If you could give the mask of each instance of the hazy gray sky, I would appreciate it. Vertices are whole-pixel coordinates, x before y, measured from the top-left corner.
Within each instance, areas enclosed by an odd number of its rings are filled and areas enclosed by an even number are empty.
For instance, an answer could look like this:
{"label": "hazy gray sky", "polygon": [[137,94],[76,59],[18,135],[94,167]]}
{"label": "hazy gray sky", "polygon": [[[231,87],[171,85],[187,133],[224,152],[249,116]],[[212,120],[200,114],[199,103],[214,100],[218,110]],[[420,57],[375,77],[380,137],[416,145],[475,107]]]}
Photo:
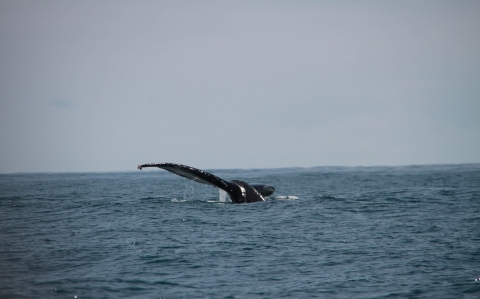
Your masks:
{"label": "hazy gray sky", "polygon": [[349,166],[391,165],[480,162],[480,1],[129,1],[0,1],[0,172],[101,171],[134,170],[138,164],[150,162],[175,162],[202,168],[253,168],[332,165]]}

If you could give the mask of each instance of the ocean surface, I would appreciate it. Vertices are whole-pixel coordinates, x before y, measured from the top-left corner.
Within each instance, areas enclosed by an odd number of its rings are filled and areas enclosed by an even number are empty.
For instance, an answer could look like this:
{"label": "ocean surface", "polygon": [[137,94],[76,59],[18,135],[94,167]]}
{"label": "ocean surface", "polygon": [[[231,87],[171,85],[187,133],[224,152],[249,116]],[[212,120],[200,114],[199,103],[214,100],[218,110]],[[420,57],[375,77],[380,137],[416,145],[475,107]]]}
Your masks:
{"label": "ocean surface", "polygon": [[392,167],[331,167],[233,170],[206,170],[225,179],[241,179],[251,183],[266,183],[276,187],[276,192],[267,201],[249,204],[233,204],[218,189],[192,182],[162,170],[103,173],[64,173],[0,174],[0,298],[436,298],[480,298],[480,164]]}

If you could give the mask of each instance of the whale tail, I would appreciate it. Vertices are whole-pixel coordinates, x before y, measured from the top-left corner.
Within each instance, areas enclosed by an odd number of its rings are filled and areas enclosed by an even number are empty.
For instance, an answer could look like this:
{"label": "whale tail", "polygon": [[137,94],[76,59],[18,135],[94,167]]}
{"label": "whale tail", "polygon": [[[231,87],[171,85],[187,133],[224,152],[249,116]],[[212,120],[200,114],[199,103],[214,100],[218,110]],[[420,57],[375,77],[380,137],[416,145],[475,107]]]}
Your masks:
{"label": "whale tail", "polygon": [[174,163],[150,163],[148,164],[143,164],[138,166],[139,171],[140,169],[148,167],[157,167],[171,172],[175,174],[194,181],[219,188],[227,192],[233,203],[246,203],[260,201],[264,201],[263,196],[267,196],[273,193],[275,189],[271,186],[259,184],[251,185],[245,182],[237,180],[234,180],[230,182],[224,180],[208,172],[188,166]]}

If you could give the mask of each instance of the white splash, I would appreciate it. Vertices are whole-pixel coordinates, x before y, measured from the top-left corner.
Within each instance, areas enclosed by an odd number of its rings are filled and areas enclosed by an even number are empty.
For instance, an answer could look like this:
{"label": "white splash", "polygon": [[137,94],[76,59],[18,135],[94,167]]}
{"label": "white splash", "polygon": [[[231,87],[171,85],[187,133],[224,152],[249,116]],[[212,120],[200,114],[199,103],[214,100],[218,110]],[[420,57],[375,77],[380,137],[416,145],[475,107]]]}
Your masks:
{"label": "white splash", "polygon": [[279,200],[298,200],[298,197],[294,196],[275,196],[274,199]]}
{"label": "white splash", "polygon": [[185,202],[188,200],[184,199],[180,199],[174,198],[170,201],[175,202]]}
{"label": "white splash", "polygon": [[228,195],[227,192],[223,191],[225,190],[219,189],[218,188],[219,192],[219,201],[222,202],[226,202],[227,200]]}

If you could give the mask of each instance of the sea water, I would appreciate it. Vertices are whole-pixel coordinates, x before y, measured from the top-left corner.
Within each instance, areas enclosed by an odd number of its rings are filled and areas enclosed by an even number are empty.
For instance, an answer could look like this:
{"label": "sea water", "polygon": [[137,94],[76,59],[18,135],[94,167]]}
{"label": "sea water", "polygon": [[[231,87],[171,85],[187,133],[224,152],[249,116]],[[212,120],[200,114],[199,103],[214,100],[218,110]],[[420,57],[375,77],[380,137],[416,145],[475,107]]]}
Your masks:
{"label": "sea water", "polygon": [[394,167],[333,167],[233,170],[209,170],[226,180],[239,179],[253,183],[263,183],[275,186],[276,192],[264,202],[248,204],[233,204],[215,188],[192,182],[162,170],[108,173],[66,173],[0,174],[0,298],[480,298],[480,164]]}

